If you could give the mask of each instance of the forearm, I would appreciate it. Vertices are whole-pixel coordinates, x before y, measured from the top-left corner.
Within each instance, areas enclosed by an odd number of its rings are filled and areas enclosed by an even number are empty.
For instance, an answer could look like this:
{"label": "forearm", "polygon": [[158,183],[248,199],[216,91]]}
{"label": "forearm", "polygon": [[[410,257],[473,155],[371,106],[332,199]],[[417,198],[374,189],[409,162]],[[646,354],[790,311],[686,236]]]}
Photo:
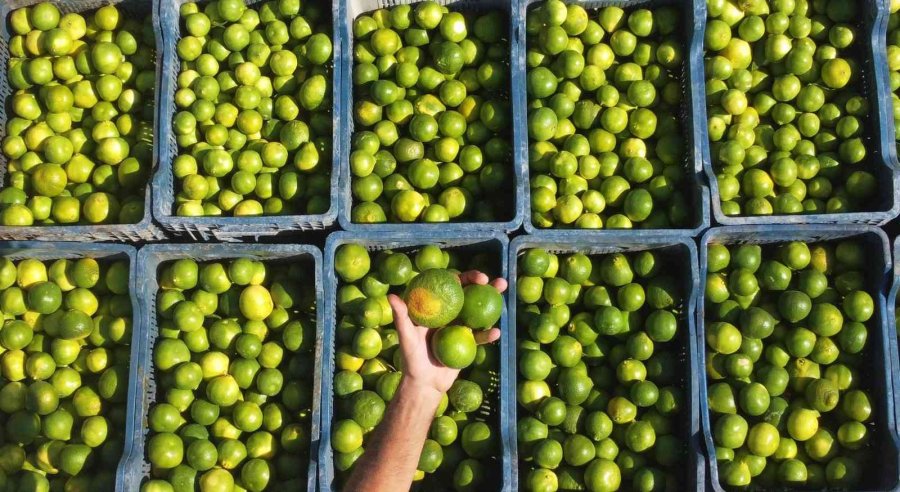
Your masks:
{"label": "forearm", "polygon": [[344,488],[345,492],[392,492],[406,490],[410,488],[427,434],[442,396],[440,392],[435,389],[420,385],[404,376],[380,424],[375,430],[363,455],[355,464],[353,473]]}

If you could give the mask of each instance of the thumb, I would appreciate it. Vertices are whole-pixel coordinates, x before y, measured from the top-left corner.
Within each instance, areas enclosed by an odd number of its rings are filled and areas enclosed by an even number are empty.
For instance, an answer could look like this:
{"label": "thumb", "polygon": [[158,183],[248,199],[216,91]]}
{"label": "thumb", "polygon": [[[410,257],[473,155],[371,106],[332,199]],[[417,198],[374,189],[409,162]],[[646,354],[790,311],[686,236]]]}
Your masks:
{"label": "thumb", "polygon": [[388,301],[391,307],[393,313],[394,323],[402,342],[405,339],[409,339],[415,336],[415,326],[408,316],[408,308],[402,299],[393,293],[388,296]]}

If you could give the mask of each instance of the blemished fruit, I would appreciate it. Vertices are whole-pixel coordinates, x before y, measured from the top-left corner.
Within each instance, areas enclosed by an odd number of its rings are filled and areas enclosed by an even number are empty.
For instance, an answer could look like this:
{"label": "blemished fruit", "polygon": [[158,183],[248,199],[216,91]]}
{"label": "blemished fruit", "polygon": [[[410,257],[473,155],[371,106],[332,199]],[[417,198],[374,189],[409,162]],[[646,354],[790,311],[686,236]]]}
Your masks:
{"label": "blemished fruit", "polygon": [[864,31],[862,3],[839,0],[798,1],[758,0],[742,11],[729,2],[709,2],[705,34],[706,99],[711,157],[722,213],[728,216],[744,216],[862,212],[878,206],[880,182],[873,170],[876,166],[869,143],[871,102],[863,96]]}
{"label": "blemished fruit", "polygon": [[9,17],[11,36],[8,40],[10,61],[6,69],[12,92],[6,100],[8,118],[2,147],[6,168],[3,188],[0,192],[0,226],[134,224],[143,219],[145,195],[153,161],[156,52],[153,28],[149,13],[143,18],[127,15],[116,6],[106,6],[94,11],[61,14],[55,2],[44,2],[14,10]]}
{"label": "blemished fruit", "polygon": [[688,50],[679,18],[686,14],[674,6],[623,9],[617,6],[586,10],[580,4],[551,0],[537,3],[527,13],[525,27],[527,34],[527,78],[531,221],[538,228],[620,229],[631,228],[686,228],[696,219],[689,190],[695,184],[685,168],[688,162],[685,131],[679,115],[690,111],[683,97]]}
{"label": "blemished fruit", "polygon": [[353,201],[350,219],[355,223],[413,222],[496,222],[510,219],[514,176],[512,157],[512,111],[509,99],[509,26],[503,12],[489,8],[458,12],[431,0],[369,11],[353,21],[352,117],[354,126],[348,163]]}
{"label": "blemished fruit", "polygon": [[[85,258],[52,260],[0,258],[0,310],[6,316],[0,328],[0,487],[9,490],[52,490],[77,489],[112,490],[115,485],[115,471],[123,452],[133,320],[132,304],[129,292],[129,266],[127,261]],[[16,256],[28,256],[24,250]]]}
{"label": "blemished fruit", "polygon": [[309,455],[316,337],[315,269],[311,261],[301,258],[264,260],[245,258],[199,262],[191,257],[163,262],[158,271],[159,286],[154,320],[160,331],[153,345],[153,369],[157,384],[155,398],[145,419],[149,426],[145,458],[151,470],[140,491],[180,490],[187,484],[199,484],[201,490],[270,490],[276,483],[294,491],[306,485]]}
{"label": "blemished fruit", "polygon": [[422,272],[410,281],[404,293],[403,298],[407,306],[410,318],[415,324],[431,328],[441,328],[457,318],[463,306],[464,298],[464,292],[457,273],[444,269],[430,269]]}
{"label": "blemished fruit", "polygon": [[216,0],[204,3],[187,2],[180,5],[181,35],[176,47],[180,67],[175,94],[176,113],[170,123],[179,147],[172,163],[176,194],[172,212],[180,216],[312,215],[325,213],[330,207],[333,129],[332,106],[333,70],[332,22],[329,4],[283,0],[245,5],[245,0]]}
{"label": "blemished fruit", "polygon": [[685,481],[686,438],[690,435],[684,421],[689,402],[685,389],[685,345],[690,342],[684,319],[691,314],[680,279],[688,265],[672,265],[685,257],[656,250],[603,254],[552,254],[543,249],[527,249],[518,257],[517,308],[516,314],[518,367],[517,386],[518,413],[517,434],[520,475],[530,477],[522,483],[522,491],[555,490],[577,490],[612,491],[633,483],[638,490],[665,490]]}
{"label": "blemished fruit", "polygon": [[[336,296],[337,315],[335,333],[333,386],[334,412],[332,419],[331,444],[335,474],[334,488],[339,489],[352,472],[356,462],[364,453],[373,429],[381,422],[402,378],[403,360],[388,294],[406,294],[406,298],[417,289],[428,288],[429,294],[449,288],[453,291],[443,299],[453,301],[457,315],[464,302],[464,288],[460,286],[459,271],[480,270],[492,278],[497,274],[497,257],[470,249],[442,249],[436,245],[370,252],[364,246],[350,242],[339,246],[335,252],[335,274],[339,281],[336,291],[328,294]],[[444,365],[461,369],[460,375],[444,397],[437,411],[419,460],[415,480],[422,487],[459,490],[492,490],[499,486],[497,470],[500,465],[499,387],[500,353],[498,344],[476,345],[472,328],[461,325],[455,313],[429,332],[431,354]],[[407,309],[411,313],[416,302],[408,302]]]}
{"label": "blemished fruit", "polygon": [[850,239],[810,243],[792,241],[769,244],[708,245],[704,328],[709,416],[722,487],[815,488],[878,488],[878,446],[885,433],[880,431],[874,379],[866,377],[876,360],[866,339],[870,328],[878,333],[871,279],[866,256],[871,253],[863,239]]}

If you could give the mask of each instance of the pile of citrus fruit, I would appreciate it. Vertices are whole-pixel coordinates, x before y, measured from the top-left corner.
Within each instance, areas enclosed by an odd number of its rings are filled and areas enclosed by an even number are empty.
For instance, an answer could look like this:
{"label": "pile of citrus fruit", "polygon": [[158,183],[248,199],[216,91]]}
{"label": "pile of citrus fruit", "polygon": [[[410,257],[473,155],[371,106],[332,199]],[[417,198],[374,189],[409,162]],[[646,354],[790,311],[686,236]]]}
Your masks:
{"label": "pile of citrus fruit", "polygon": [[894,127],[896,140],[900,140],[900,12],[900,1],[893,0],[890,4],[890,12],[887,35],[887,60],[889,71],[890,81],[890,87],[893,95],[892,99],[895,128]]}
{"label": "pile of citrus fruit", "polygon": [[667,257],[650,250],[590,256],[580,253],[554,255],[543,249],[528,249],[519,258],[517,287],[518,365],[518,439],[520,488],[529,491],[584,490],[599,492],[631,488],[635,490],[668,490],[686,487],[685,424],[689,402],[685,393],[684,345],[690,341],[684,326],[684,296],[678,279],[664,267]]}
{"label": "pile of citrus fruit", "polygon": [[130,344],[132,333],[132,306],[129,294],[129,267],[126,261],[98,262],[91,258],[49,261],[25,259],[14,262],[4,257],[0,262],[0,306],[5,318],[0,331],[0,490],[44,491],[55,490],[113,490],[115,483],[115,470],[123,451]]}
{"label": "pile of citrus fruit", "polygon": [[357,223],[403,222],[496,221],[509,214],[512,184],[511,109],[509,103],[509,46],[507,20],[500,11],[453,12],[431,0],[379,10],[357,17],[353,24],[353,122],[355,128],[349,162],[354,203],[350,218]]}
{"label": "pile of citrus fruit", "polygon": [[706,88],[711,157],[724,215],[766,215],[857,212],[871,207],[877,196],[878,183],[871,170],[870,152],[864,134],[872,108],[862,94],[861,67],[865,33],[859,27],[863,4],[841,0],[800,1],[774,0],[748,2],[745,11],[730,1],[710,0],[705,34]]}
{"label": "pile of citrus fruit", "polygon": [[52,1],[13,10],[8,19],[12,37],[8,40],[10,58],[7,75],[13,92],[6,100],[8,120],[1,150],[8,161],[4,187],[0,194],[0,226],[137,223],[143,218],[145,192],[152,162],[155,67],[154,35],[150,21],[131,18],[114,6],[105,6],[88,15],[75,13],[61,14]]}
{"label": "pile of citrus fruit", "polygon": [[188,258],[166,263],[161,267],[156,301],[159,335],[153,348],[153,364],[157,384],[156,403],[152,405],[146,420],[150,430],[146,443],[146,454],[151,467],[150,479],[141,486],[144,492],[183,490],[230,490],[239,488],[253,492],[280,487],[293,491],[306,486],[309,452],[316,330],[314,272],[306,263],[275,264],[244,258],[229,261],[198,263]]}
{"label": "pile of citrus fruit", "polygon": [[529,10],[526,17],[529,154],[532,220],[536,227],[617,228],[666,228],[690,226],[690,200],[682,190],[691,185],[685,172],[686,150],[679,114],[683,114],[682,77],[687,55],[679,28],[681,12],[674,6],[628,9],[610,6],[589,12],[579,4],[548,0]]}
{"label": "pile of citrus fruit", "polygon": [[[413,254],[396,251],[383,251],[371,256],[364,246],[350,243],[339,247],[335,256],[335,273],[342,282],[336,293],[338,311],[333,389],[335,404],[331,441],[338,483],[347,478],[354,464],[364,452],[367,436],[379,423],[402,378],[402,355],[387,294],[405,292],[411,320],[421,326],[441,326],[455,319],[477,329],[495,326],[502,311],[502,298],[494,287],[469,285],[463,291],[456,276],[459,270],[476,269],[490,274],[494,270],[487,255],[466,256],[431,245],[425,246]],[[466,368],[442,399],[419,460],[415,480],[444,488],[451,484],[458,491],[489,490],[499,478],[500,435],[499,430],[499,349],[497,345],[475,345],[470,327],[453,325],[437,330],[431,342],[431,352],[448,366]],[[425,289],[436,294],[430,301],[442,306],[431,315],[417,312],[418,299]],[[455,310],[459,315],[444,314]]]}
{"label": "pile of citrus fruit", "polygon": [[706,367],[711,428],[721,484],[732,487],[857,489],[867,483],[867,470],[872,469],[870,478],[878,476],[872,441],[879,441],[870,389],[872,383],[865,377],[871,358],[867,353],[868,324],[878,323],[875,301],[867,291],[870,284],[866,272],[867,255],[860,241],[848,240],[838,242],[808,244],[796,241],[774,245],[708,246],[705,322]]}
{"label": "pile of citrus fruit", "polygon": [[295,0],[276,0],[247,9],[244,0],[216,0],[201,5],[191,2],[181,4],[182,36],[176,46],[180,66],[175,95],[176,112],[172,125],[179,151],[172,164],[177,185],[174,212],[180,216],[239,216],[324,213],[331,206],[329,197],[333,133],[332,112],[332,53],[330,4]]}

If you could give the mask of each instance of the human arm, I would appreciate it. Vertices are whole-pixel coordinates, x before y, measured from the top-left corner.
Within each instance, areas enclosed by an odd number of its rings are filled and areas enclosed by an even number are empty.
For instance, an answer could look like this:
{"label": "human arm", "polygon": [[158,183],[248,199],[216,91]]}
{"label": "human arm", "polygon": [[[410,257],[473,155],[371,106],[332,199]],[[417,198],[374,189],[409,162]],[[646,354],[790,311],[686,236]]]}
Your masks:
{"label": "human arm", "polygon": [[[434,330],[415,325],[409,318],[406,305],[398,296],[390,295],[389,299],[393,312],[403,358],[404,372],[397,390],[380,424],[373,433],[365,452],[355,464],[352,475],[344,487],[344,491],[393,492],[410,488],[430,426],[443,395],[458,377],[460,371],[442,365],[432,355],[428,347],[429,340]],[[482,344],[494,342],[500,337],[500,331],[497,327],[489,330],[475,332],[476,342]],[[471,283],[487,284],[489,279],[481,272],[470,271],[459,275],[463,285]],[[507,283],[502,277],[490,283],[501,292],[506,291]]]}

